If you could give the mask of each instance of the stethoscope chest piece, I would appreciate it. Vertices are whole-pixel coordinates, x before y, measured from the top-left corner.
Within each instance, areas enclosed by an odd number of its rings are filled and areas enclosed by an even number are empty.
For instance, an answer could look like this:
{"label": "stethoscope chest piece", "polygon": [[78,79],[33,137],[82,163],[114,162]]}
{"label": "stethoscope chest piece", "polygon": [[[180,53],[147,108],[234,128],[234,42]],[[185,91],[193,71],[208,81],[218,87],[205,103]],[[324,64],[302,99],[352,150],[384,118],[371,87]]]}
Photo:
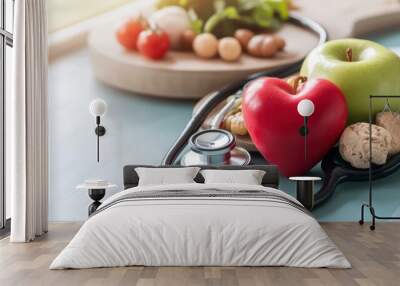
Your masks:
{"label": "stethoscope chest piece", "polygon": [[189,140],[189,145],[191,150],[184,155],[181,160],[181,165],[187,166],[192,165],[246,165],[250,163],[250,154],[244,149],[236,146],[235,137],[228,131],[221,129],[207,129],[193,134]]}

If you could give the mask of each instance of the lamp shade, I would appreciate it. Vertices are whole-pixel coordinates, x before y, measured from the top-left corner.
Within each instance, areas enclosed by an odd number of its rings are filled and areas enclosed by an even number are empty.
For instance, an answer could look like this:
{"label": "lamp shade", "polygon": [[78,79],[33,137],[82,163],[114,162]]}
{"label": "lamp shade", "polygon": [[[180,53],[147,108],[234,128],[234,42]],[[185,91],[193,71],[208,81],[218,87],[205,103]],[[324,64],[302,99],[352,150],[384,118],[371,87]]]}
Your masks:
{"label": "lamp shade", "polygon": [[98,116],[102,116],[106,113],[107,109],[107,103],[103,100],[99,98],[92,100],[89,106],[89,110],[92,115],[96,117]]}
{"label": "lamp shade", "polygon": [[312,115],[314,112],[314,105],[312,101],[308,99],[304,99],[300,101],[297,106],[297,110],[300,115],[304,117],[308,117]]}

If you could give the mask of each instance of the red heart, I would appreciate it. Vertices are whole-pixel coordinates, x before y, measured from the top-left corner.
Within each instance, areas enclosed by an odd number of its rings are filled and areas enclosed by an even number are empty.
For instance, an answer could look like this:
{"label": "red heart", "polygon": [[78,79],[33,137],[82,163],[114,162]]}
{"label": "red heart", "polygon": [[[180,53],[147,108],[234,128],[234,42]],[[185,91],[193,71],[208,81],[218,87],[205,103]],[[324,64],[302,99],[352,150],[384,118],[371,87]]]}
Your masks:
{"label": "red heart", "polygon": [[[347,104],[344,96],[340,89],[328,80],[320,79],[311,80],[305,83],[297,94],[292,86],[279,78],[260,78],[250,83],[245,89],[243,95],[243,112],[246,125],[253,142],[262,155],[271,163],[277,165],[281,172],[286,176],[302,175],[308,171],[324,157],[337,142],[346,125],[348,114]],[[300,134],[300,129],[304,124],[304,118],[297,112],[297,104],[304,99],[309,99],[314,103],[315,109],[313,114],[308,118],[307,157],[305,158],[305,147],[304,136]]]}

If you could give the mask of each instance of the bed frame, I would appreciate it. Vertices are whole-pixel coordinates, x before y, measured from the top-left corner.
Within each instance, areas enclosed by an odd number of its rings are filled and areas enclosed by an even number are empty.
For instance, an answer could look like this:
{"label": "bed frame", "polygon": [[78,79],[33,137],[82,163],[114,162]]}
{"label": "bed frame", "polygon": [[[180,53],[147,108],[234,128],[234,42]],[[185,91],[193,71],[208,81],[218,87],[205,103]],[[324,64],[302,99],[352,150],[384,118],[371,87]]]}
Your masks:
{"label": "bed frame", "polygon": [[[279,189],[279,175],[278,168],[274,165],[250,165],[248,166],[196,166],[203,170],[206,169],[231,170],[262,170],[267,171],[263,178],[262,183],[263,186]],[[135,187],[138,185],[139,178],[137,172],[136,174],[135,168],[139,167],[156,168],[184,168],[181,166],[162,166],[140,165],[126,165],[123,170],[123,175],[124,189]],[[204,179],[200,173],[194,178],[197,183],[204,183]]]}

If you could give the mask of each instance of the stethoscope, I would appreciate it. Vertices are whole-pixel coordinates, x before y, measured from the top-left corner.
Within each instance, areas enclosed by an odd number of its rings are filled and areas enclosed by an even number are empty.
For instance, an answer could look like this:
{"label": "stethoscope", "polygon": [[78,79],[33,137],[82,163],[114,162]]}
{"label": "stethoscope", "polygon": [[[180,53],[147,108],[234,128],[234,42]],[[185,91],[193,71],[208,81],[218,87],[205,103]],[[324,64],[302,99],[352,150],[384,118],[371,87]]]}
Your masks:
{"label": "stethoscope", "polygon": [[[250,163],[251,158],[249,153],[244,149],[236,146],[234,135],[227,131],[219,128],[218,120],[222,120],[225,111],[231,108],[235,96],[229,101],[215,118],[211,128],[206,130],[198,131],[209,114],[219,103],[225,100],[233,94],[238,95],[238,91],[242,90],[245,85],[249,82],[260,77],[271,76],[284,78],[298,72],[304,59],[295,62],[295,63],[264,72],[254,74],[243,80],[226,86],[220,90],[215,92],[207,98],[192,117],[181,134],[173,145],[169,150],[162,161],[162,165],[173,165],[188,143],[191,150],[181,157],[181,165],[246,165]],[[292,12],[288,21],[293,24],[307,29],[319,36],[319,40],[318,45],[325,43],[328,39],[327,31],[318,23],[308,18]]]}
{"label": "stethoscope", "polygon": [[219,128],[226,114],[233,106],[236,100],[241,97],[241,92],[238,92],[230,98],[225,106],[219,111],[210,124],[210,128],[205,130],[199,131],[192,135],[189,139],[188,144],[191,150],[184,155],[180,161],[181,165],[185,166],[198,165],[247,165],[251,162],[251,157],[249,152],[243,148],[236,146],[236,140],[234,135],[229,131]]}

